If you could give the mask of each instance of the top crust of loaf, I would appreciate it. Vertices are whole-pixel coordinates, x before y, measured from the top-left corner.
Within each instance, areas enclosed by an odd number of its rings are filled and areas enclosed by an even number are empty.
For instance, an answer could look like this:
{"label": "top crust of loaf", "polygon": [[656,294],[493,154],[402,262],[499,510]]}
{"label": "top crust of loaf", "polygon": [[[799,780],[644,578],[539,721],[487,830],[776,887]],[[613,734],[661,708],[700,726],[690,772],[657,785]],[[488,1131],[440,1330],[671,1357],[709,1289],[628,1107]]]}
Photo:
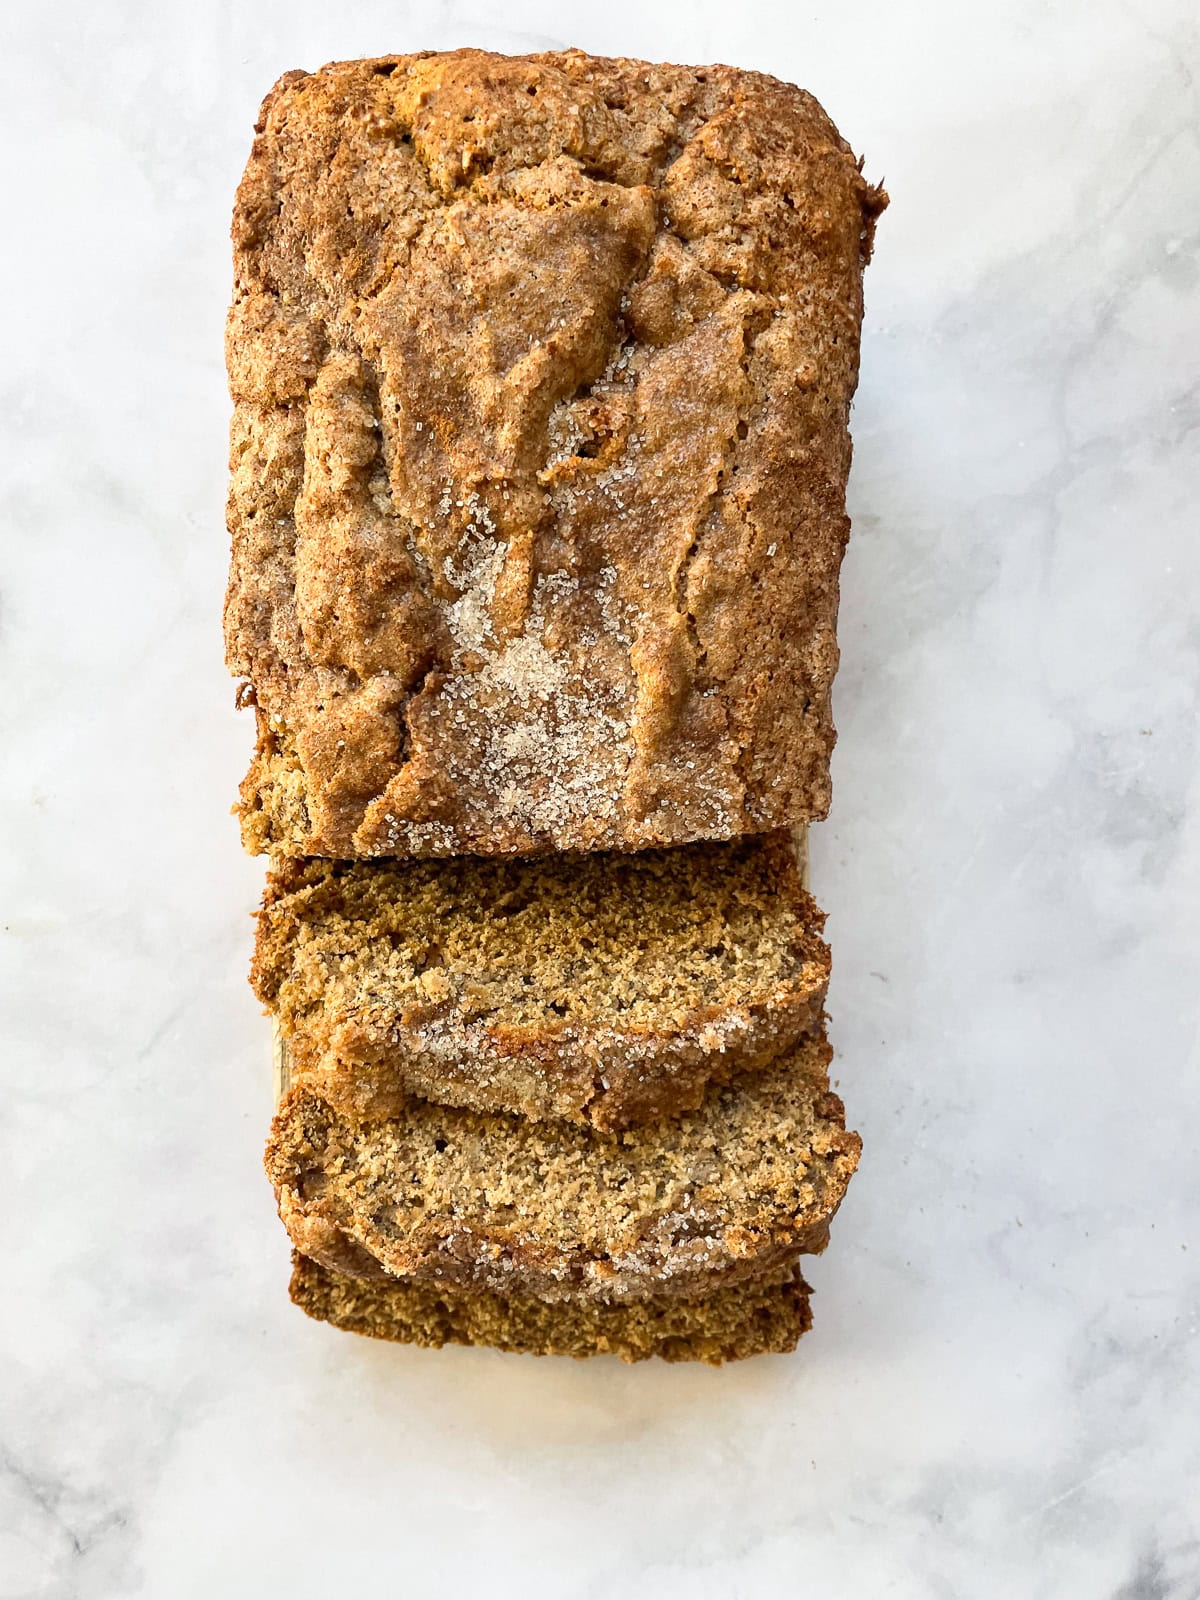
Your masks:
{"label": "top crust of loaf", "polygon": [[257,711],[259,742],[241,804],[250,849],[339,856],[528,853],[543,849],[641,848],[789,826],[827,811],[838,571],[847,530],[848,410],[857,377],[862,271],[883,201],[812,96],[760,74],[596,59],[577,52],[517,58],[465,51],[340,64],[283,77],[266,100],[234,213],[235,291],[226,340],[234,416],[229,517],[234,553],[226,612],[228,661]]}

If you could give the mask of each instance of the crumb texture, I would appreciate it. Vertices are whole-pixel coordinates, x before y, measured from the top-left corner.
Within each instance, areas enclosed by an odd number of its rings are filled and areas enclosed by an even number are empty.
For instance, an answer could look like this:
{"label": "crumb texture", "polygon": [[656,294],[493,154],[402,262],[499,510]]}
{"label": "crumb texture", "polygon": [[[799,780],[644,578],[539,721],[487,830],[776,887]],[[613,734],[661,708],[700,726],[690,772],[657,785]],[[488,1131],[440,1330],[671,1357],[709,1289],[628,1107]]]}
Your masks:
{"label": "crumb texture", "polygon": [[299,1251],[340,1271],[384,1270],[398,1276],[554,1300],[586,1297],[625,1303],[661,1296],[696,1297],[779,1268],[802,1252],[820,1250],[858,1159],[860,1140],[845,1129],[842,1104],[827,1086],[828,1046],[816,1038],[782,1061],[712,1091],[700,1109],[673,1120],[610,1134],[567,1124],[539,1124],[415,1102],[395,1118],[356,1124],[301,1084],[286,1095],[273,1125],[266,1162],[287,1229]]}
{"label": "crumb texture", "polygon": [[655,1356],[668,1361],[696,1361],[716,1365],[761,1354],[790,1352],[811,1324],[808,1286],[794,1265],[778,1280],[723,1290],[695,1302],[664,1298],[627,1306],[587,1301],[552,1306],[531,1297],[456,1292],[449,1288],[396,1279],[364,1278],[336,1272],[296,1252],[290,1288],[291,1297],[310,1317],[361,1335],[436,1348],[449,1344],[484,1345],[510,1352],[582,1358],[608,1354],[632,1363]]}
{"label": "crumb texture", "polygon": [[764,1065],[820,1027],[830,965],[819,910],[803,890],[790,839],[776,835],[667,851],[511,860],[280,862],[270,877],[258,925],[252,980],[259,998],[275,1013],[287,1044],[291,1073],[349,1117],[397,1114],[413,1096],[481,1111],[512,1111],[535,1119],[560,1117],[614,1129],[698,1106],[709,1083]]}
{"label": "crumb texture", "polygon": [[862,271],[883,201],[811,96],[760,74],[594,59],[577,52],[516,58],[463,51],[342,64],[284,76],[266,100],[234,213],[235,291],[226,337],[233,418],[229,518],[234,553],[226,608],[228,660],[256,711],[259,745],[241,794],[244,837],[251,850],[344,857],[646,848],[789,826],[827,811],[838,572],[847,529],[848,409],[857,377]]}

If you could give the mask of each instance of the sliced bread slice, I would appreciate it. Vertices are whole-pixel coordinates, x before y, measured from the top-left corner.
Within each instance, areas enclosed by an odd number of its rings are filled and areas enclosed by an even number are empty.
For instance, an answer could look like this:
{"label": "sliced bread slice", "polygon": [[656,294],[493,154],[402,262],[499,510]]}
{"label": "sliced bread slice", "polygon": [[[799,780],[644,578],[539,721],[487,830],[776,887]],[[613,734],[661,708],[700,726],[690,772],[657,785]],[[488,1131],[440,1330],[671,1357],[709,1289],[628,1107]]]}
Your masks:
{"label": "sliced bread slice", "polygon": [[820,1250],[857,1162],[862,1141],[845,1129],[842,1102],[827,1088],[828,1045],[818,1036],[768,1067],[713,1089],[702,1107],[679,1118],[614,1134],[566,1123],[538,1124],[510,1115],[486,1115],[414,1101],[393,1118],[355,1123],[303,1084],[286,1094],[273,1124],[265,1161],[285,1224],[298,1250],[337,1269],[356,1271],[371,1260],[395,1275],[556,1300],[584,1296],[623,1302],[666,1296],[693,1297],[773,1271],[800,1252]]}
{"label": "sliced bread slice", "polygon": [[810,1292],[797,1266],[789,1266],[780,1281],[726,1288],[697,1301],[663,1297],[621,1306],[591,1300],[553,1305],[532,1297],[458,1292],[438,1286],[393,1278],[366,1279],[334,1271],[295,1252],[290,1287],[291,1300],[313,1318],[361,1335],[435,1348],[450,1344],[489,1346],[503,1351],[580,1358],[609,1354],[631,1363],[655,1356],[668,1361],[697,1361],[715,1365],[760,1354],[790,1352],[811,1325]]}
{"label": "sliced bread slice", "polygon": [[820,1026],[830,958],[819,934],[825,919],[803,889],[792,839],[776,836],[669,851],[500,862],[473,859],[346,864],[320,860],[279,863],[271,875],[260,917],[251,983],[280,1022],[293,1082],[305,1082],[347,1117],[396,1115],[413,1095],[482,1112],[511,1111],[533,1119],[564,1118],[610,1130],[698,1106],[708,1084],[766,1064]]}

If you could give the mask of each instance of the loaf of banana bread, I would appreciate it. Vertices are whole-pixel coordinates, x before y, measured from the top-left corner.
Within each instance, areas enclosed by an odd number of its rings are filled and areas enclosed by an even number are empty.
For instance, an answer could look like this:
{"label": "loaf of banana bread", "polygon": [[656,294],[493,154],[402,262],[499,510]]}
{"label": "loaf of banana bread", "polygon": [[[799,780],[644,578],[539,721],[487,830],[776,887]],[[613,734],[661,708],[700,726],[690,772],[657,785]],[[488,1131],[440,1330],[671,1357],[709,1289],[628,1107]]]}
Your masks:
{"label": "loaf of banana bread", "polygon": [[226,343],[234,410],[229,517],[233,548],[226,612],[227,659],[257,717],[258,745],[240,800],[244,841],[254,851],[358,857],[649,848],[790,826],[827,811],[839,566],[847,533],[848,411],[857,376],[863,269],[884,201],[812,96],[760,73],[593,58],[576,51],[516,58],[466,51],[345,63],[284,76],[266,99],[234,212],[235,290]]}

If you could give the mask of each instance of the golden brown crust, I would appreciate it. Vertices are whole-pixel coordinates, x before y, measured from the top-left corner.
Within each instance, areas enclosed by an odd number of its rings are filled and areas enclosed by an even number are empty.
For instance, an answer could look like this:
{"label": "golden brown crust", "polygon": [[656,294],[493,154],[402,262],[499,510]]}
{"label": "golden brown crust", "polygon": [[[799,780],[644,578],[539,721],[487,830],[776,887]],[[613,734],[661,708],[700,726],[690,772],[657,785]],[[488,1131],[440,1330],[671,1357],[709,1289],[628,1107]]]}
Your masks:
{"label": "golden brown crust", "polygon": [[249,848],[347,857],[643,848],[791,825],[827,810],[838,571],[846,533],[847,415],[857,375],[862,269],[883,195],[865,183],[849,150],[811,96],[760,74],[594,59],[576,52],[519,59],[465,51],[290,72],[267,97],[234,215],[236,293],[229,320],[228,363],[235,408],[229,514],[234,556],[225,618],[229,661],[256,706],[260,742],[241,802]]}
{"label": "golden brown crust", "polygon": [[363,1250],[392,1275],[557,1300],[587,1297],[627,1302],[665,1295],[691,1298],[759,1277],[803,1252],[820,1251],[858,1159],[861,1141],[845,1129],[843,1107],[827,1086],[828,1045],[820,1038],[760,1072],[713,1091],[700,1109],[670,1122],[609,1134],[570,1124],[540,1124],[415,1102],[395,1119],[349,1123],[303,1085],[288,1092],[273,1123],[266,1161],[285,1225],[299,1249],[340,1271]]}
{"label": "golden brown crust", "polygon": [[697,1107],[709,1083],[761,1068],[821,1026],[830,955],[819,935],[824,918],[802,888],[791,840],[776,835],[674,850],[506,861],[280,862],[270,875],[260,916],[251,982],[283,1028],[292,1082],[304,1082],[347,1117],[395,1115],[413,1095],[478,1111],[511,1111],[536,1119],[560,1117],[613,1130]]}
{"label": "golden brown crust", "polygon": [[367,1278],[336,1272],[295,1252],[290,1290],[291,1300],[313,1318],[361,1335],[435,1348],[448,1344],[483,1345],[510,1352],[580,1358],[609,1354],[631,1363],[655,1356],[668,1361],[699,1361],[714,1365],[766,1353],[788,1353],[811,1325],[808,1287],[796,1266],[789,1266],[783,1280],[743,1285],[693,1302],[666,1298],[629,1305],[609,1305],[592,1301],[551,1306],[530,1297],[456,1293],[449,1288],[389,1278]]}

